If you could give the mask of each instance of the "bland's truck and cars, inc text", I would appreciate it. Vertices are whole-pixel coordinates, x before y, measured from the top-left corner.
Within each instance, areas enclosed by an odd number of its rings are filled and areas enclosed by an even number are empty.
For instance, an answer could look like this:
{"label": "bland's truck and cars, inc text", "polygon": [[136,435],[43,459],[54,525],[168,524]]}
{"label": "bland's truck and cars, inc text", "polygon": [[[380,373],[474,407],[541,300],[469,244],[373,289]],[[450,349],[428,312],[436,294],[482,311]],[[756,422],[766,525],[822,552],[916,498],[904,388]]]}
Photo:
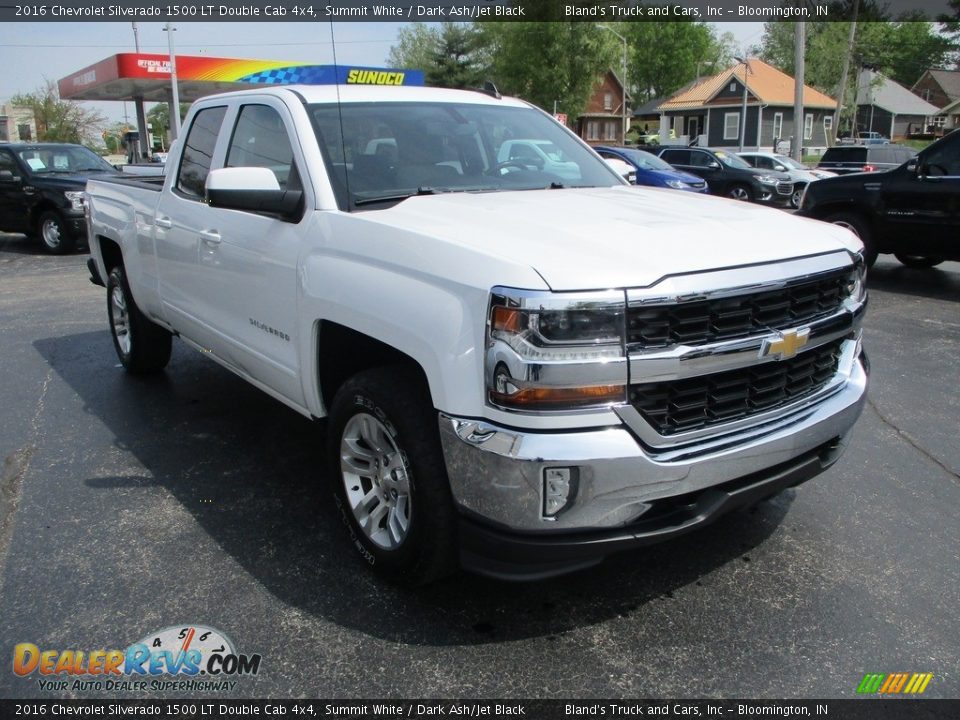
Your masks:
{"label": "bland's truck and cars, inc text", "polygon": [[[165,179],[91,178],[86,191],[91,273],[106,289],[110,325],[118,356],[131,373],[158,371],[167,365],[175,335],[277,399],[310,418],[325,418],[330,488],[359,556],[379,571],[408,582],[425,582],[461,566],[493,577],[535,579],[589,566],[614,552],[669,538],[704,525],[734,507],[754,503],[811,478],[836,462],[865,401],[868,370],[860,329],[866,302],[862,245],[849,229],[725,199],[629,186],[571,132],[529,104],[490,93],[426,88],[290,86],[210,96],[194,104],[168,160]],[[569,162],[563,175],[498,153],[508,139],[551,145]]]}

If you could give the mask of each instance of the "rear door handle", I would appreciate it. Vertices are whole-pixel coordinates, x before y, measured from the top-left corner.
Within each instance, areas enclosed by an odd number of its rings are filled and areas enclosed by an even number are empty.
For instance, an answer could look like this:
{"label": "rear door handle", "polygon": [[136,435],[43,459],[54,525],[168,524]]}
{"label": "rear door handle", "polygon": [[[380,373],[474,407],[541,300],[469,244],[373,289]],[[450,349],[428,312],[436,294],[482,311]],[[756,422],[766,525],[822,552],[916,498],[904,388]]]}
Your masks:
{"label": "rear door handle", "polygon": [[166,229],[171,229],[173,224],[171,219],[165,216],[155,217],[155,226]]}
{"label": "rear door handle", "polygon": [[209,245],[217,245],[221,243],[221,237],[218,231],[214,230],[204,230],[199,233],[202,241]]}

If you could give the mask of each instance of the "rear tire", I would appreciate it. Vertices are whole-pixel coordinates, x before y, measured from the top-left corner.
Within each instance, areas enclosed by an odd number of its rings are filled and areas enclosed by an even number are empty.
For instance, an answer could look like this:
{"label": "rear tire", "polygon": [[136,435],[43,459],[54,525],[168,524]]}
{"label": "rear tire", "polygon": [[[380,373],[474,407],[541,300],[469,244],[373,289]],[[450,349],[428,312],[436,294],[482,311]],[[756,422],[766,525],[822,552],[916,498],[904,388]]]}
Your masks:
{"label": "rear tire", "polygon": [[864,259],[868,268],[875,264],[878,254],[871,229],[862,216],[856,213],[848,212],[838,212],[824,218],[826,222],[839,225],[848,229],[860,239],[864,246]]}
{"label": "rear tire", "polygon": [[440,442],[436,412],[429,401],[429,392],[420,374],[414,369],[396,366],[366,370],[347,380],[338,391],[331,406],[327,439],[328,474],[335,500],[353,545],[365,561],[389,580],[404,585],[423,585],[451,573],[457,566],[456,516]]}
{"label": "rear tire", "polygon": [[37,234],[44,248],[48,253],[57,255],[67,253],[75,248],[75,239],[66,226],[60,213],[54,210],[47,210],[40,215],[37,221]]}
{"label": "rear tire", "polygon": [[170,332],[149,320],[138,308],[132,296],[122,267],[117,266],[110,271],[107,282],[107,295],[108,313],[112,337],[117,355],[126,371],[135,374],[144,374],[158,372],[168,364],[171,355],[172,339]]}
{"label": "rear tire", "polygon": [[896,253],[895,258],[907,267],[917,269],[928,269],[936,266],[944,262],[943,258],[914,255]]}

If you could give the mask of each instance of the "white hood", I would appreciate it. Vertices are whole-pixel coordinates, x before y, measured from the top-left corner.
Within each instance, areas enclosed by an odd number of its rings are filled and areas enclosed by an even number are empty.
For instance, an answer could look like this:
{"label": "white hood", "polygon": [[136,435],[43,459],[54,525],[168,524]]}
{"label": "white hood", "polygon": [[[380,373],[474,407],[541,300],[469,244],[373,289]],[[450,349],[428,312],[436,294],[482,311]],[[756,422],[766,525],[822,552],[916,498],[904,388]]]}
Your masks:
{"label": "white hood", "polygon": [[667,275],[712,270],[846,250],[859,251],[860,243],[848,230],[752,204],[677,191],[624,187],[481,193],[453,193],[409,198],[392,208],[376,212],[378,219],[392,226],[425,235],[534,268],[553,290],[561,291],[650,286]]}

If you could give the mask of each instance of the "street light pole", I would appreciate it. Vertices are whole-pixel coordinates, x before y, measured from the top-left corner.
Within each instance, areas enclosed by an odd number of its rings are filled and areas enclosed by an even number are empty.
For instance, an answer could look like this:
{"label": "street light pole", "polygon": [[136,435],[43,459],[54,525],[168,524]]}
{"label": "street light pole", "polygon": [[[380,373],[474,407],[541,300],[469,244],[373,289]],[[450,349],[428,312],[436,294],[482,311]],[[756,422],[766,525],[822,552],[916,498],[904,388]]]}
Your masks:
{"label": "street light pole", "polygon": [[622,35],[611,27],[599,23],[596,27],[609,31],[618,37],[623,42],[622,61],[622,105],[621,109],[622,113],[622,120],[621,145],[626,145],[627,119],[627,39]]}

